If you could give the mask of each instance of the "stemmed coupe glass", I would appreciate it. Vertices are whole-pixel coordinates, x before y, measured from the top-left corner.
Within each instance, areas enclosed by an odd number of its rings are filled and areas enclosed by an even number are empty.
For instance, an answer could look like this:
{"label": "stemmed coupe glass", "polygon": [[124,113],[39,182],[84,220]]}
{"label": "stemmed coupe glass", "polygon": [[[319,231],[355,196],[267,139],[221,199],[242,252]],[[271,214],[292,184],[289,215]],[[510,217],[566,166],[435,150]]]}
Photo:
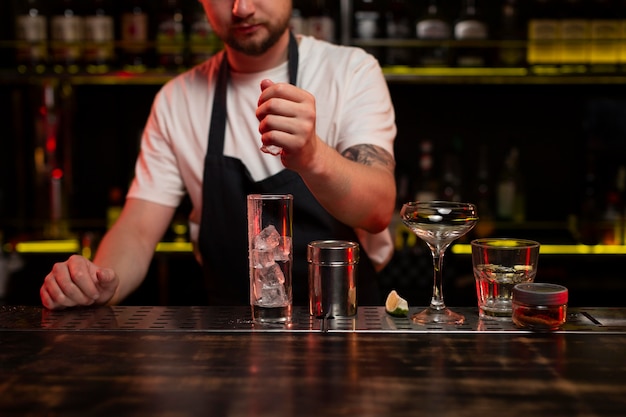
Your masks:
{"label": "stemmed coupe glass", "polygon": [[404,204],[400,212],[401,220],[410,230],[427,243],[432,253],[434,270],[434,281],[432,298],[429,307],[411,317],[412,321],[419,324],[462,324],[465,319],[463,315],[454,312],[445,306],[442,288],[442,268],[445,251],[452,242],[467,233],[474,227],[478,220],[477,210],[475,205],[468,203],[441,201],[415,201]]}

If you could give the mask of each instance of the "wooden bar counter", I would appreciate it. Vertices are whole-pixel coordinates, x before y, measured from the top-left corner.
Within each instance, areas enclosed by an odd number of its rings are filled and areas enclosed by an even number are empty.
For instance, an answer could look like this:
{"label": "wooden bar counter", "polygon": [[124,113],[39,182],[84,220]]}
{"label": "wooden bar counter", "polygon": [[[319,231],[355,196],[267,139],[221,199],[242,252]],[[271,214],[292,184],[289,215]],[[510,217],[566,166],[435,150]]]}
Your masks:
{"label": "wooden bar counter", "polygon": [[259,328],[250,322],[248,309],[196,307],[110,307],[52,312],[36,307],[1,306],[0,311],[0,416],[111,416],[407,416],[626,416],[626,309],[595,308],[571,309],[566,326],[560,332],[532,333],[516,329],[509,323],[479,321],[475,309],[456,309],[468,316],[468,324],[451,328],[426,328],[387,315],[382,307],[361,307],[356,319],[318,320],[310,318],[304,309],[296,308],[292,326]]}

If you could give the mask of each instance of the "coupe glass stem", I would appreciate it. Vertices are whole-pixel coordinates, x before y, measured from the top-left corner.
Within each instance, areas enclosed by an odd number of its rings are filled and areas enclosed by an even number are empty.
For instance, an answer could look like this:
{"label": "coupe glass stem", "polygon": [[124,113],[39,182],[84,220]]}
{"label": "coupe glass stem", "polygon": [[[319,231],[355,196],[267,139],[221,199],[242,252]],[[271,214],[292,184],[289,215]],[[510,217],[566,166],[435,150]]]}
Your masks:
{"label": "coupe glass stem", "polygon": [[441,248],[431,247],[431,251],[433,259],[434,277],[433,292],[430,305],[431,308],[437,310],[441,310],[446,307],[444,302],[443,291],[443,269],[442,271],[444,255],[446,248]]}

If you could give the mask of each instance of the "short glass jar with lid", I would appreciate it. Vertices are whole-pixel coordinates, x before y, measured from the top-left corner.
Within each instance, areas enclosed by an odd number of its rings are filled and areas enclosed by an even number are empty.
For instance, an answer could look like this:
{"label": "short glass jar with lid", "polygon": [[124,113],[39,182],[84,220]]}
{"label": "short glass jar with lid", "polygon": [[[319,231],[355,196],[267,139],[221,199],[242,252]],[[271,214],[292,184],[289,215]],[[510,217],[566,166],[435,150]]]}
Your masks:
{"label": "short glass jar with lid", "polygon": [[545,283],[533,283],[521,283],[514,287],[512,293],[512,319],[516,326],[530,330],[541,331],[549,331],[558,330],[566,321],[568,297],[568,289],[561,285]]}

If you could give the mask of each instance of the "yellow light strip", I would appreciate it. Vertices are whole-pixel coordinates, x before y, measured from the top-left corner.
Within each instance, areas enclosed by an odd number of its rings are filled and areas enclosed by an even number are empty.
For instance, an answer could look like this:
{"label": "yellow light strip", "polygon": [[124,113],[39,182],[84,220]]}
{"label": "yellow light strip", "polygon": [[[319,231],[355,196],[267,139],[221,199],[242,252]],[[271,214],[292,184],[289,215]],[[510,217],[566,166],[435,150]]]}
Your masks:
{"label": "yellow light strip", "polygon": [[[81,248],[79,241],[69,239],[67,240],[31,241],[25,242],[20,242],[14,245],[8,244],[4,244],[4,251],[9,252],[14,251],[18,253],[80,253],[89,259],[92,255],[90,248]],[[192,243],[186,242],[160,242],[156,248],[156,252],[165,252],[188,253],[194,252]]]}
{"label": "yellow light strip", "polygon": [[[602,255],[626,255],[626,245],[588,245],[579,244],[575,245],[540,245],[540,254],[569,255],[585,254]],[[452,253],[466,255],[471,254],[471,246],[468,244],[456,244],[451,247]]]}
{"label": "yellow light strip", "polygon": [[402,75],[425,76],[524,76],[528,75],[528,70],[522,67],[502,68],[468,68],[446,67],[420,67],[398,66],[390,66],[382,68],[385,75]]}
{"label": "yellow light strip", "polygon": [[61,240],[39,241],[20,242],[15,245],[15,251],[19,253],[76,253],[80,251],[80,245],[78,240],[70,239],[68,240]]}
{"label": "yellow light strip", "polygon": [[159,242],[156,248],[156,252],[175,252],[184,253],[193,252],[193,244],[189,242]]}

